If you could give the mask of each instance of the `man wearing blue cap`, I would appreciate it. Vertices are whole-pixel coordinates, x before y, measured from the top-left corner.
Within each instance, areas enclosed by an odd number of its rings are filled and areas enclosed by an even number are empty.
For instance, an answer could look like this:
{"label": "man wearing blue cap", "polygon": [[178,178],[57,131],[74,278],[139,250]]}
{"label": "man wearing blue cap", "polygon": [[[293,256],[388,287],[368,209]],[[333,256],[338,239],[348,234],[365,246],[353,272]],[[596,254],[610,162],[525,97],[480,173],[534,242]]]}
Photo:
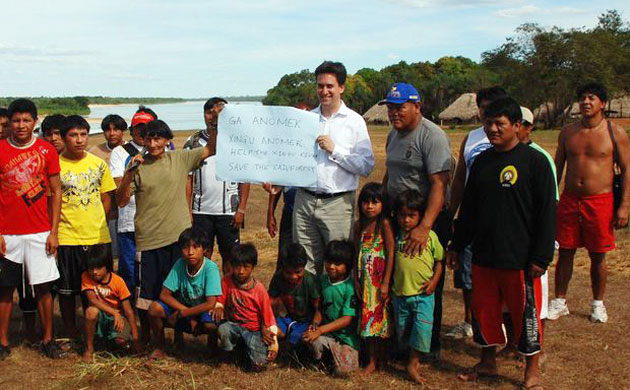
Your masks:
{"label": "man wearing blue cap", "polygon": [[[448,244],[450,232],[450,218],[445,206],[445,196],[452,164],[450,144],[446,135],[440,127],[422,116],[421,109],[421,99],[418,92],[410,83],[394,83],[384,100],[378,104],[387,104],[389,118],[392,128],[387,138],[386,147],[386,171],[383,181],[392,202],[396,195],[410,189],[419,191],[426,201],[426,210],[418,227],[412,230],[402,251],[412,256],[423,250],[426,246],[430,230],[434,229],[443,247]],[[434,319],[431,352],[434,358],[439,359],[442,310],[442,290],[444,281],[443,276],[435,290]]]}

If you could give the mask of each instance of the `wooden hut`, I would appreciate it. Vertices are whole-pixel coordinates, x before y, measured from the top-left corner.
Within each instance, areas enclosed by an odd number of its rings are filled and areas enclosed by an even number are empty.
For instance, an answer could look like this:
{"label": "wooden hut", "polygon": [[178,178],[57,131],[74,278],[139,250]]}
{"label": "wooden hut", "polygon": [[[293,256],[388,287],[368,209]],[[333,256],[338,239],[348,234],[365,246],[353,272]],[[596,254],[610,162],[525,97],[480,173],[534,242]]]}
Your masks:
{"label": "wooden hut", "polygon": [[439,114],[439,119],[443,121],[454,122],[458,124],[475,122],[477,120],[479,112],[476,103],[476,93],[465,93],[460,96],[449,106]]}

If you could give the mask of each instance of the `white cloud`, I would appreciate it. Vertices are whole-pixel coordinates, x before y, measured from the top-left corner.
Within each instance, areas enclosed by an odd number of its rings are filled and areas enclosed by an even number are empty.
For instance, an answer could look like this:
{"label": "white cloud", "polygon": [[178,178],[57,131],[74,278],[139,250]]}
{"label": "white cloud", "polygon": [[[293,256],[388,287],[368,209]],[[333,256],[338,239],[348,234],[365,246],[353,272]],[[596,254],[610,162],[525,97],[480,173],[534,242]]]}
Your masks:
{"label": "white cloud", "polygon": [[495,12],[495,15],[508,18],[518,18],[535,15],[538,16],[559,16],[564,17],[567,15],[571,15],[584,14],[588,12],[587,10],[573,7],[561,7],[541,8],[531,5],[526,5],[521,7],[501,9]]}

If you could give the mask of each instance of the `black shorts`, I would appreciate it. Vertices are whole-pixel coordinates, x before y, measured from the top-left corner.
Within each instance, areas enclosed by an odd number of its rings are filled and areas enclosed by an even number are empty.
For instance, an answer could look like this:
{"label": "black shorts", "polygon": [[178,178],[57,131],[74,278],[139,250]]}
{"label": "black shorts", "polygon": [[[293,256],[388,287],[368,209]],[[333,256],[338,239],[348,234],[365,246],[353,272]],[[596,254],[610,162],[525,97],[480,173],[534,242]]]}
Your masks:
{"label": "black shorts", "polygon": [[101,251],[107,251],[108,255],[108,269],[112,270],[112,261],[111,243],[106,244],[84,245],[69,246],[61,245],[58,248],[57,264],[59,271],[60,277],[55,283],[55,291],[61,295],[76,295],[81,293],[81,275],[87,268],[86,264],[91,255],[92,251],[96,250]]}
{"label": "black shorts", "polygon": [[23,265],[9,260],[4,258],[5,257],[0,257],[0,287],[18,287],[22,285],[23,281]]}
{"label": "black shorts", "polygon": [[158,300],[160,295],[163,283],[175,262],[181,257],[181,251],[177,242],[166,246],[146,251],[140,251],[139,282],[139,296],[136,302],[137,309],[147,310],[152,302]]}
{"label": "black shorts", "polygon": [[234,217],[231,215],[217,215],[193,214],[193,225],[206,231],[210,239],[211,247],[214,245],[215,237],[217,242],[222,259],[227,259],[232,248],[236,244],[240,243],[240,229],[233,227],[233,223]]}

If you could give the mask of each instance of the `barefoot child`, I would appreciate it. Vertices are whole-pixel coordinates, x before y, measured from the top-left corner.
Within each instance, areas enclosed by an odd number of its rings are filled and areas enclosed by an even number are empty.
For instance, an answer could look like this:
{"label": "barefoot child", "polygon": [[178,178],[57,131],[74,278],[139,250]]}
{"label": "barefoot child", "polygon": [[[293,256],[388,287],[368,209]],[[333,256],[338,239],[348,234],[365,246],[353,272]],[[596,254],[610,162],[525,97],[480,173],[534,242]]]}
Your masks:
{"label": "barefoot child", "polygon": [[356,291],[362,302],[362,309],[359,328],[360,336],[366,340],[368,347],[369,362],[365,369],[365,373],[369,374],[377,369],[377,364],[384,363],[384,341],[391,336],[389,306],[389,289],[393,267],[394,245],[393,229],[383,209],[385,204],[384,197],[384,187],[379,183],[368,183],[363,188],[359,196],[359,218],[354,227],[356,246],[360,248],[358,266],[355,272]]}
{"label": "barefoot child", "polygon": [[235,244],[230,253],[230,262],[232,273],[225,276],[222,281],[222,295],[219,300],[214,311],[214,318],[216,322],[227,320],[218,327],[218,344],[224,351],[231,352],[239,344],[244,345],[251,367],[254,371],[260,371],[264,369],[269,361],[274,361],[278,351],[277,334],[277,328],[270,302],[269,296],[264,286],[253,277],[253,270],[257,264],[257,251],[253,244]]}
{"label": "barefoot child", "polygon": [[354,290],[351,272],[355,257],[355,250],[353,244],[347,241],[333,240],[327,246],[324,253],[326,275],[320,276],[320,283],[322,296],[323,320],[321,326],[313,326],[305,333],[303,338],[309,345],[316,360],[320,361],[323,357],[325,351],[329,350],[332,354],[335,375],[346,375],[358,368],[359,340],[356,331],[357,326],[358,304]]}
{"label": "barefoot child", "polygon": [[[122,278],[110,270],[112,262],[110,250],[104,246],[96,246],[91,248],[90,254],[86,261],[87,270],[81,274],[81,290],[87,299],[89,305],[85,311],[86,349],[82,358],[87,364],[91,361],[94,351],[94,335],[111,342],[121,347],[125,346],[131,337],[133,343],[134,351],[140,351],[140,344],[135,315],[130,302],[131,295]],[[122,308],[124,316],[120,313]]]}
{"label": "barefoot child", "polygon": [[219,270],[214,262],[204,257],[204,252],[208,248],[210,241],[205,231],[197,227],[185,229],[181,234],[178,242],[181,249],[182,257],[176,262],[163,283],[160,299],[150,305],[148,313],[154,339],[155,349],[151,356],[152,360],[164,357],[164,321],[177,331],[199,335],[203,333],[208,334],[217,328],[209,313],[214,309],[217,299],[221,294],[221,284]]}
{"label": "barefoot child", "polygon": [[409,360],[406,370],[413,381],[424,384],[425,379],[419,374],[421,353],[430,353],[434,306],[434,297],[433,293],[440,279],[443,267],[441,261],[444,255],[444,251],[434,231],[430,231],[426,249],[414,256],[406,255],[402,250],[410,232],[419,224],[425,211],[426,203],[418,191],[412,190],[407,190],[398,197],[395,206],[397,220],[400,231],[397,239],[393,289],[394,295],[394,305],[399,345],[410,347]]}
{"label": "barefoot child", "polygon": [[316,278],[313,274],[305,270],[308,258],[304,249],[300,244],[291,243],[282,247],[280,255],[279,269],[272,278],[269,289],[269,294],[271,298],[271,303],[279,330],[278,331],[278,338],[288,340],[290,346],[295,346],[302,338],[305,331],[311,326],[317,326],[321,323],[322,317],[320,305],[320,294]]}

